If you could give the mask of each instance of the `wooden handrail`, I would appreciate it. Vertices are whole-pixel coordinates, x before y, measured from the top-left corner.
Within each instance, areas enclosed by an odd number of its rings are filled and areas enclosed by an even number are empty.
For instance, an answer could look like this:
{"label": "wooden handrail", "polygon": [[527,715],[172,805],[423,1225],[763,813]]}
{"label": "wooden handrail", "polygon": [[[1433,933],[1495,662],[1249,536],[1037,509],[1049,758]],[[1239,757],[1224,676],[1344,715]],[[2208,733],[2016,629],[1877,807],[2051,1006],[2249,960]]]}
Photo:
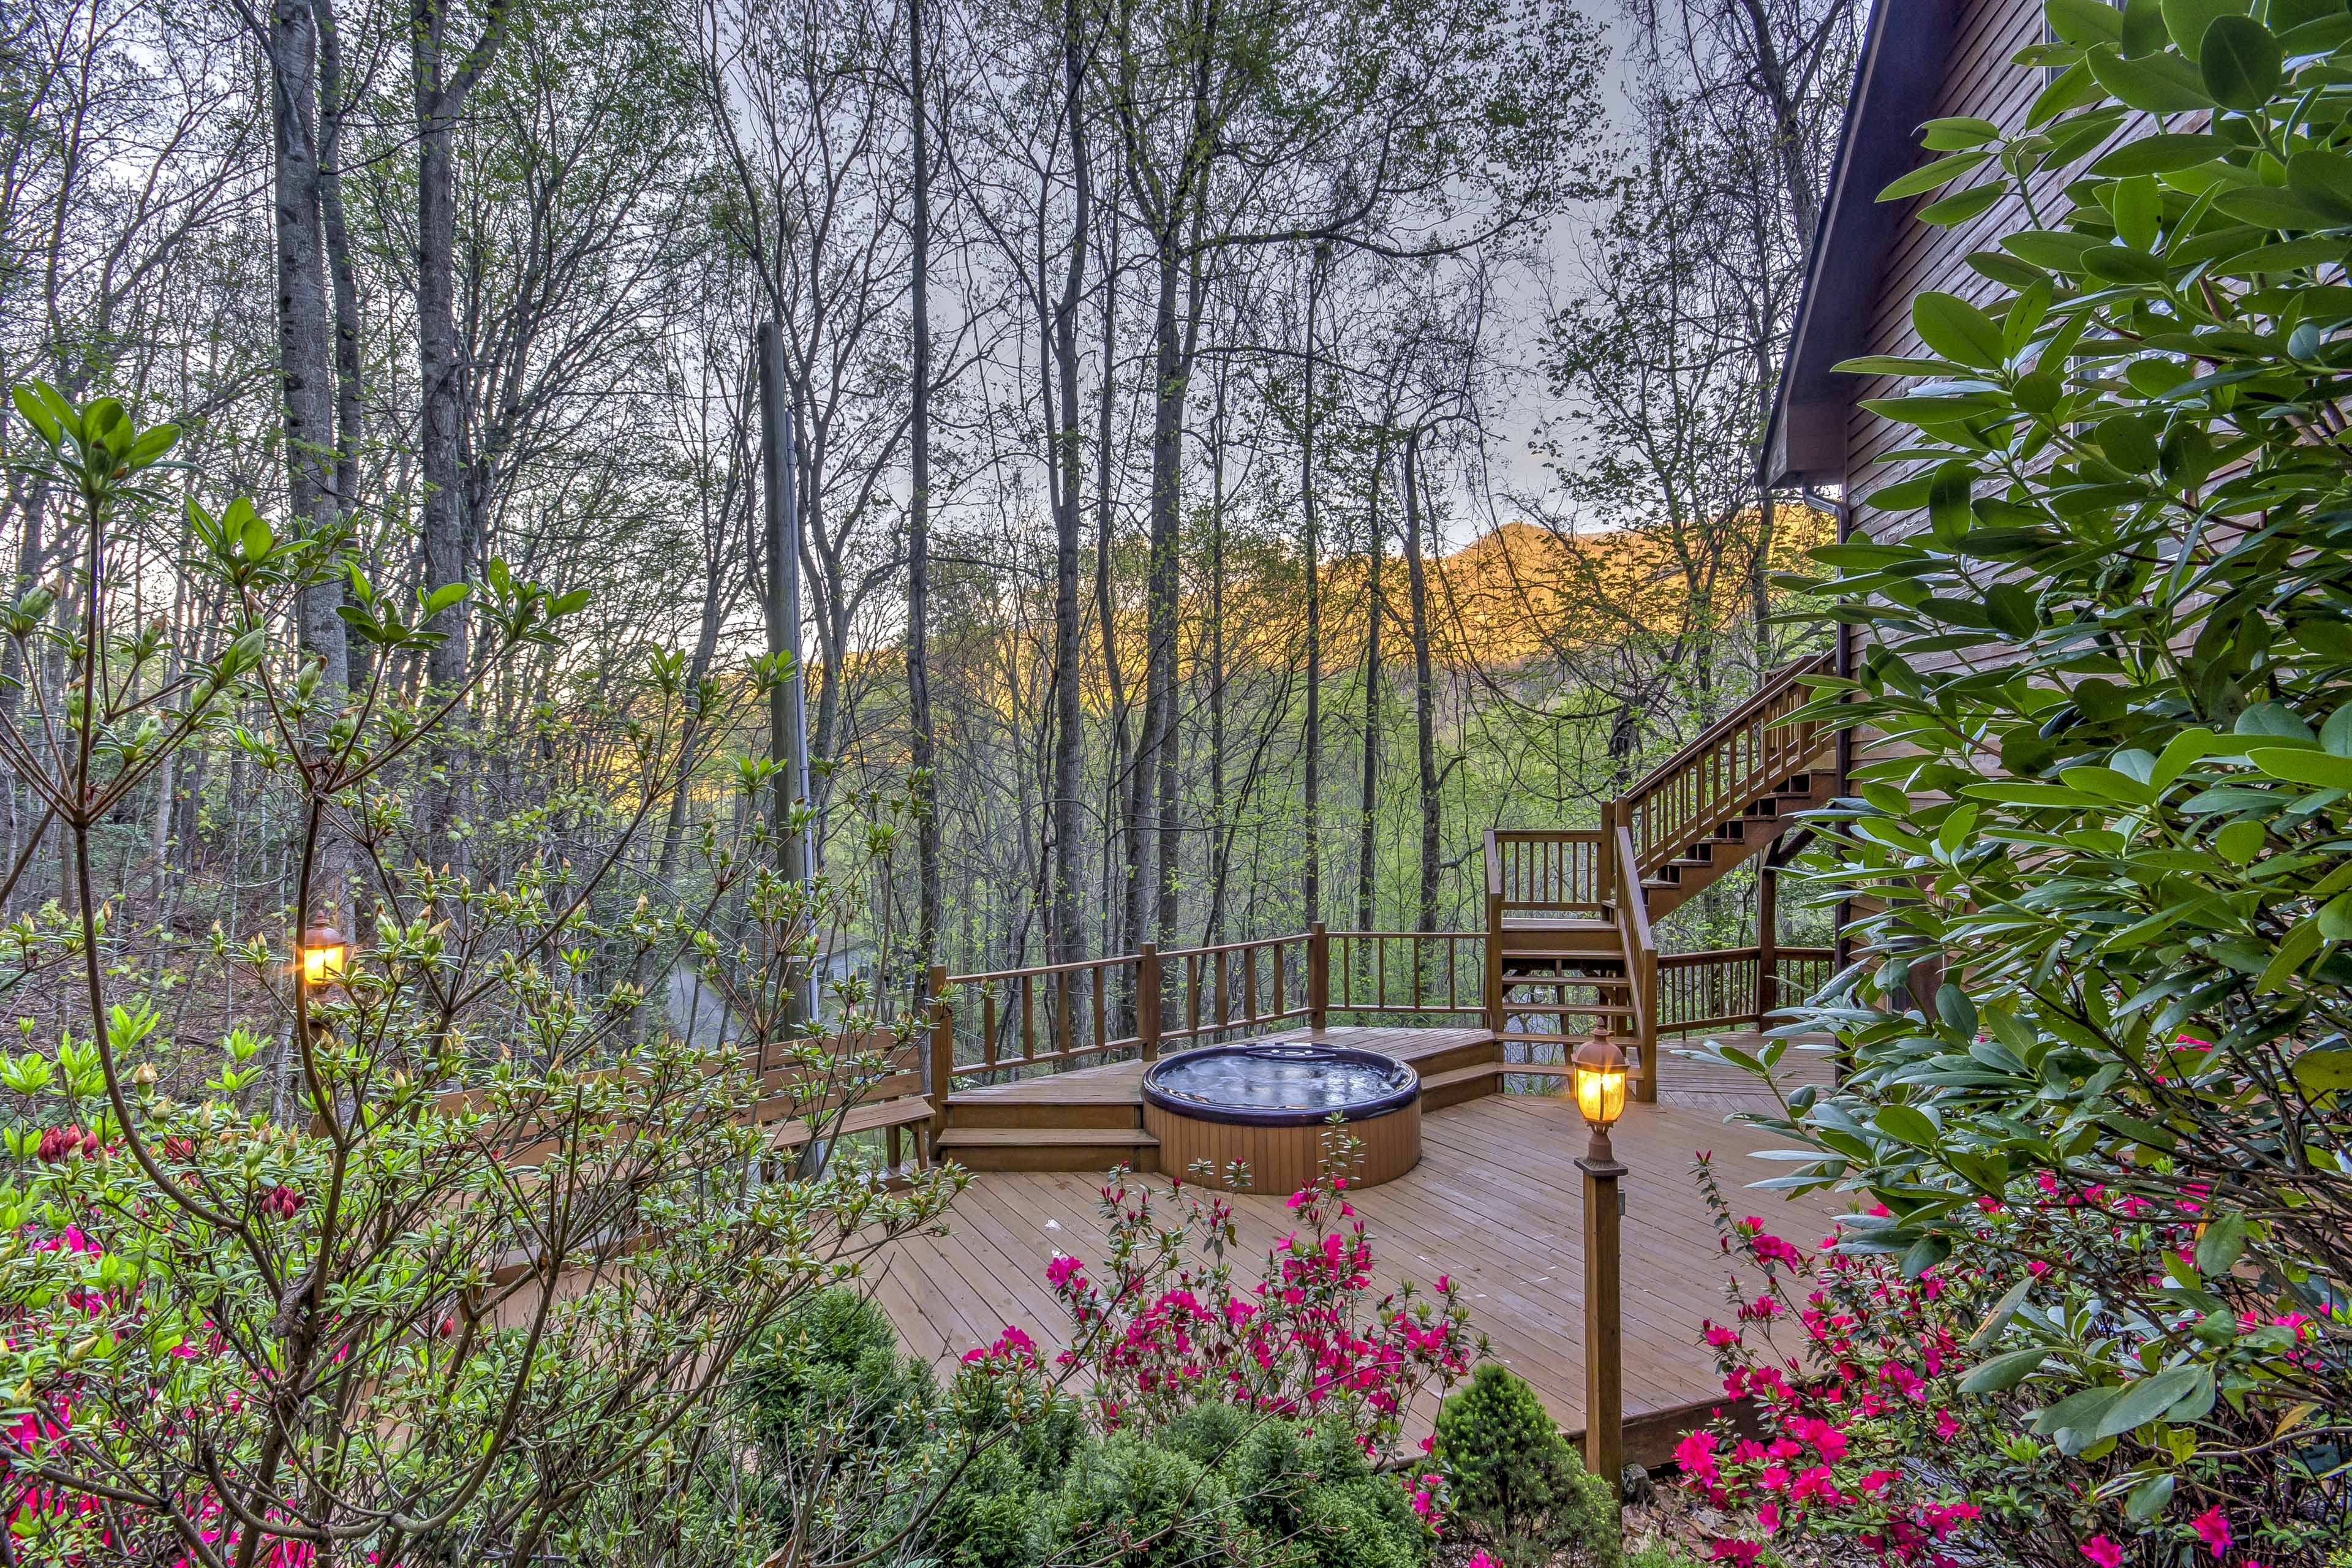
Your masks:
{"label": "wooden handrail", "polygon": [[[1604,838],[1601,829],[1489,829],[1485,843],[1488,898],[1507,909],[1599,912],[1606,901],[1601,892],[1607,881]],[[1535,853],[1514,853],[1515,847]]]}
{"label": "wooden handrail", "polygon": [[1805,676],[1830,672],[1834,667],[1833,654],[1826,652],[1788,664],[1769,673],[1755,691],[1664,760],[1651,768],[1627,790],[1622,799],[1635,802],[1653,791],[1655,782],[1717,745],[1723,737],[1750,722],[1759,708],[1780,696]]}
{"label": "wooden handrail", "polygon": [[1612,813],[1612,845],[1615,861],[1614,875],[1620,894],[1612,906],[1622,944],[1641,1063],[1634,1081],[1635,1098],[1645,1102],[1654,1101],[1657,1094],[1657,988],[1658,955],[1641,879],[1633,838],[1620,803]]}
{"label": "wooden handrail", "polygon": [[1790,725],[1789,718],[1805,705],[1797,682],[1827,668],[1826,655],[1794,663],[1774,673],[1758,691],[1636,783],[1616,805],[1616,820],[1633,828],[1642,873],[1653,871],[1748,806],[1784,775],[1802,771],[1822,749],[1820,724]]}

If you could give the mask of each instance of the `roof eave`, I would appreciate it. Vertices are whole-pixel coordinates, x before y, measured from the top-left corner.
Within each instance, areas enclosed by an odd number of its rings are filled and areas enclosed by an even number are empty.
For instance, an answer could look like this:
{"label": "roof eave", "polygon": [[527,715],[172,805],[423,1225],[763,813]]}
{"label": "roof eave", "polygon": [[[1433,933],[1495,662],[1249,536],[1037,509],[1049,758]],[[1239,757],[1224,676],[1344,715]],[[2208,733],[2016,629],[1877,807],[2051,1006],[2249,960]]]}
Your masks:
{"label": "roof eave", "polygon": [[1864,352],[1887,254],[1909,211],[1909,204],[1878,202],[1876,193],[1914,165],[1919,104],[1937,101],[1959,0],[1875,0],[1858,64],[1827,197],[1819,219],[1794,326],[1760,454],[1759,479],[1769,489],[1843,482],[1843,419],[1853,405],[1856,378],[1834,374],[1833,366]]}

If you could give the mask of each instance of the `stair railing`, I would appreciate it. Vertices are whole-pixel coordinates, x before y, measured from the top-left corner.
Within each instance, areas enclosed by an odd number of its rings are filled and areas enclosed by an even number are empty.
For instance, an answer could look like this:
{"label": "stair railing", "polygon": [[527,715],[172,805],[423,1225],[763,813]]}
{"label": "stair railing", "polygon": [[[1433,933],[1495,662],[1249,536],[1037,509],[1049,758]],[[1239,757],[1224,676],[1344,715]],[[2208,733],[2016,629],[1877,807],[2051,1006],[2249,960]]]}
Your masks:
{"label": "stair railing", "polygon": [[1658,1093],[1658,953],[1643,888],[1635,841],[1622,814],[1623,802],[1610,807],[1607,834],[1618,896],[1612,910],[1618,929],[1633,1015],[1633,1043],[1638,1048],[1638,1061],[1632,1079],[1635,1100],[1654,1103]]}
{"label": "stair railing", "polygon": [[1791,716],[1810,703],[1813,695],[1801,680],[1831,669],[1833,657],[1825,653],[1774,670],[1755,693],[1637,782],[1617,804],[1618,819],[1633,835],[1640,874],[1648,876],[1738,814],[1779,780],[1806,770],[1827,745],[1827,734],[1819,721],[1794,721]]}

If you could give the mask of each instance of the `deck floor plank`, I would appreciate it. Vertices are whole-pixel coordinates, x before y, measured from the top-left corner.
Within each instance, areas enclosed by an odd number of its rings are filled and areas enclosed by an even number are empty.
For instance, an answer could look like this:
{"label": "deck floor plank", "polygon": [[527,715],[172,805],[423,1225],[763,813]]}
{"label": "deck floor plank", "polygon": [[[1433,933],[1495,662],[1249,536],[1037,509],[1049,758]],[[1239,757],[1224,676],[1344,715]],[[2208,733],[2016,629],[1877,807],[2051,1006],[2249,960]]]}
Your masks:
{"label": "deck floor plank", "polygon": [[[1494,1354],[1528,1378],[1565,1427],[1582,1425],[1581,1177],[1575,1166],[1587,1135],[1570,1101],[1559,1094],[1490,1095],[1425,1115],[1423,1162],[1402,1179],[1350,1194],[1371,1235],[1378,1287],[1450,1273],[1462,1284],[1473,1328],[1487,1333]],[[1697,1151],[1713,1150],[1719,1177],[1739,1205],[1741,1185],[1773,1170],[1742,1156],[1775,1142],[1769,1134],[1726,1122],[1730,1113],[1769,1105],[1738,1070],[1670,1057],[1662,1062],[1661,1103],[1630,1106],[1614,1139],[1628,1167],[1622,1273],[1628,1423],[1702,1405],[1718,1394],[1711,1353],[1699,1340],[1701,1320],[1722,1314],[1723,1264],[1689,1165]],[[1097,1208],[1101,1178],[1092,1173],[982,1172],[953,1205],[947,1237],[905,1238],[879,1264],[877,1295],[912,1352],[946,1363],[1015,1324],[1050,1349],[1067,1344],[1068,1326],[1043,1276],[1057,1250],[1094,1264],[1104,1251],[1105,1228]],[[1140,1065],[1124,1062],[958,1093],[1112,1102],[1135,1097]],[[1238,1275],[1253,1278],[1256,1261],[1291,1226],[1282,1194],[1236,1194]],[[1745,1195],[1745,1206],[1803,1246],[1822,1236],[1840,1205],[1825,1197],[1788,1205],[1761,1194]],[[1333,1030],[1349,1041],[1416,1058],[1481,1039],[1475,1030]],[[1790,1051],[1781,1075],[1788,1083],[1828,1080],[1826,1053]],[[1718,1036],[1753,1050],[1756,1036]]]}

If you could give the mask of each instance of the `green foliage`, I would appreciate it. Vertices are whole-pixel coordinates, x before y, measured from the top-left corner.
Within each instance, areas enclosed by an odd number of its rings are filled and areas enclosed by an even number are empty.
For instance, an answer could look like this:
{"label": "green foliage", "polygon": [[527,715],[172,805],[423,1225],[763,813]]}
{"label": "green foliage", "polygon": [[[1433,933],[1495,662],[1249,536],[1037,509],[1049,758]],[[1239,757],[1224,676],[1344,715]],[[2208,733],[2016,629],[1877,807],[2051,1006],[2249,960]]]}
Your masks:
{"label": "green foliage", "polygon": [[1705,1560],[1676,1544],[1663,1541],[1651,1541],[1631,1550],[1623,1555],[1624,1568],[1705,1568]]}
{"label": "green foliage", "polygon": [[1617,1515],[1611,1483],[1590,1475],[1528,1384],[1496,1362],[1482,1363],[1470,1384],[1445,1398],[1435,1423],[1434,1459],[1450,1488],[1454,1516],[1494,1546],[1507,1564],[1526,1568],[1548,1563],[1564,1547],[1575,1547],[1589,1563],[1615,1563]]}
{"label": "green foliage", "polygon": [[1303,1430],[1286,1422],[1262,1420],[1252,1426],[1243,1412],[1233,1411],[1237,1420],[1218,1424],[1239,1437],[1223,1443],[1223,1464],[1244,1521],[1280,1548],[1276,1560],[1297,1568],[1415,1568],[1429,1559],[1432,1537],[1395,1479],[1376,1474],[1348,1422],[1332,1414]]}
{"label": "green foliage", "polygon": [[[2352,320],[2342,272],[2352,235],[2352,13],[2335,4],[2109,5],[2050,0],[2055,41],[2019,58],[2052,72],[2020,133],[1958,126],[1942,183],[1984,174],[1971,193],[2032,188],[2032,222],[1971,259],[1997,288],[1977,301],[1925,294],[1913,319],[1933,358],[1850,367],[1926,379],[1872,408],[1915,428],[1910,473],[1870,498],[1878,513],[1925,510],[1925,528],[1819,551],[1839,616],[1871,634],[1853,681],[1826,681],[1819,715],[1894,741],[1856,772],[1854,795],[1819,816],[1811,885],[1821,900],[1860,900],[1859,962],[1814,1003],[1804,1026],[1835,1030],[1856,1067],[1836,1092],[1792,1096],[1776,1124],[1808,1146],[1775,1187],[1856,1186],[1885,1206],[1849,1232],[1849,1247],[1898,1257],[1915,1278],[1964,1245],[1992,1246],[2014,1289],[1976,1338],[1983,1391],[2019,1385],[2042,1407],[2033,1433],[2071,1456],[2116,1455],[2138,1517],[2172,1522],[2219,1498],[2243,1506],[2237,1528],[2346,1511],[2337,1441],[2352,1421],[2352,1380],[2340,1339],[2352,1324],[2352,474],[2341,441]],[[2206,129],[2162,132],[2134,111],[2204,113]],[[2110,1211],[2085,1245],[2065,1215],[2087,1205]],[[1979,1203],[2005,1216],[1983,1243]]]}
{"label": "green foliage", "polygon": [[1184,1454],[1133,1436],[1118,1435],[1080,1449],[1059,1491],[1049,1500],[1042,1529],[1045,1562],[1078,1561],[1106,1568],[1171,1568],[1205,1563],[1261,1562],[1256,1536],[1237,1520],[1230,1487],[1221,1472]]}
{"label": "green foliage", "polygon": [[844,1286],[829,1288],[795,1303],[793,1312],[758,1350],[746,1357],[740,1373],[751,1397],[753,1433],[764,1447],[773,1448],[825,1430],[859,1447],[905,1448],[921,1437],[937,1389],[928,1364],[900,1352],[895,1331],[887,1315],[861,1290]]}
{"label": "green foliage", "polygon": [[[865,1250],[937,1218],[961,1179],[933,1173],[885,1192],[854,1156],[789,1181],[745,1181],[774,1152],[764,1125],[814,1110],[814,1064],[833,1064],[824,1092],[870,1081],[880,1059],[761,1029],[796,1079],[778,1097],[728,1044],[707,1049],[640,1027],[637,972],[699,962],[763,1022],[804,977],[814,929],[836,926],[860,875],[807,888],[729,868],[743,900],[722,948],[701,910],[640,906],[618,931],[597,927],[588,895],[629,846],[623,831],[601,867],[530,841],[484,876],[414,865],[389,844],[394,760],[449,740],[449,716],[501,662],[551,643],[583,601],[488,563],[479,658],[463,688],[415,704],[373,689],[329,684],[290,633],[299,595],[324,584],[372,597],[311,541],[280,539],[243,498],[209,511],[183,482],[194,544],[182,564],[228,624],[210,663],[144,612],[141,580],[113,565],[138,515],[171,500],[137,483],[173,446],[173,426],[141,426],[110,399],[78,405],[37,385],[14,400],[39,440],[21,464],[82,504],[54,510],[59,547],[85,569],[66,601],[22,600],[5,627],[23,713],[46,715],[39,750],[0,725],[0,763],[45,804],[78,894],[68,931],[10,927],[28,966],[41,945],[79,971],[57,1004],[55,1033],[22,1018],[25,1049],[0,1057],[1,1416],[27,1437],[15,1458],[20,1556],[72,1562],[95,1520],[141,1559],[204,1537],[226,1558],[275,1560],[293,1519],[385,1563],[578,1554],[584,1531],[631,1520],[657,1533],[688,1528],[696,1463],[735,1358],[813,1289],[855,1275]],[[300,834],[289,906],[299,921],[363,884],[373,900],[366,937],[332,984],[305,983],[283,942],[213,936],[214,955],[237,980],[213,1040],[172,1039],[184,1015],[138,967],[111,962],[105,910],[92,893],[92,832],[202,733],[227,731],[249,769],[247,787],[293,801]],[[690,741],[646,733],[625,754],[651,778],[672,777]],[[889,1019],[849,1014],[861,1037],[892,1038]],[[446,593],[425,604],[403,638],[456,603]],[[324,874],[329,844],[358,862]]]}

